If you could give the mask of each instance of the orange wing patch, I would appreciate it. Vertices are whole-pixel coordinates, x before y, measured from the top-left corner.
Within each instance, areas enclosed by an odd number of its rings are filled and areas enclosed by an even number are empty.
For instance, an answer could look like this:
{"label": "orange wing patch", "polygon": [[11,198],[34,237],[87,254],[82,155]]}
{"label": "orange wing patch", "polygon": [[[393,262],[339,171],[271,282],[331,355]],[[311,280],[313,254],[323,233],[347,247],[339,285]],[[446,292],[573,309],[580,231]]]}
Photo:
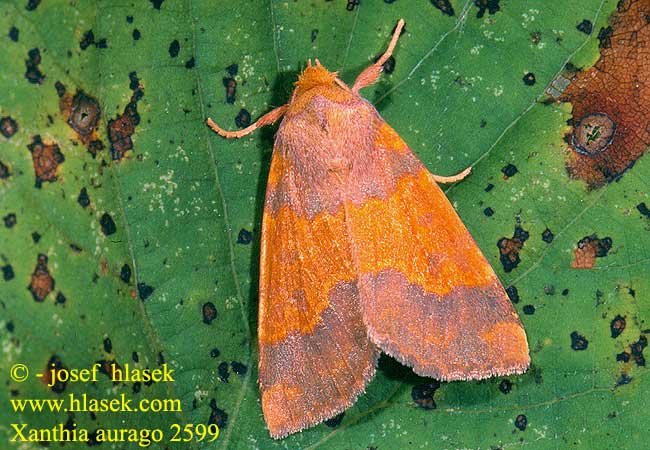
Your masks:
{"label": "orange wing patch", "polygon": [[[529,364],[528,347],[525,334],[517,314],[494,272],[447,199],[425,168],[420,163],[418,170],[396,173],[394,168],[400,165],[393,162],[388,172],[397,178],[395,190],[386,198],[373,198],[358,206],[351,202],[346,203],[346,214],[356,267],[363,315],[371,340],[384,351],[411,366],[418,374],[443,380],[476,379],[525,371]],[[413,155],[397,134],[390,133],[388,125],[384,124],[378,128],[378,158],[388,161],[405,158],[411,167]]]}
{"label": "orange wing patch", "polygon": [[291,182],[293,169],[278,149],[272,161],[269,179],[274,181],[268,188],[262,234],[259,322],[259,379],[264,417],[273,437],[278,438],[319,423],[348,408],[364,390],[367,383],[374,375],[379,349],[370,341],[364,326],[359,305],[359,296],[352,262],[343,208],[338,214],[320,214],[309,220],[295,212],[301,210],[298,197],[284,197],[281,206],[274,212],[269,203],[277,203],[276,192],[291,192],[293,188],[285,185]]}

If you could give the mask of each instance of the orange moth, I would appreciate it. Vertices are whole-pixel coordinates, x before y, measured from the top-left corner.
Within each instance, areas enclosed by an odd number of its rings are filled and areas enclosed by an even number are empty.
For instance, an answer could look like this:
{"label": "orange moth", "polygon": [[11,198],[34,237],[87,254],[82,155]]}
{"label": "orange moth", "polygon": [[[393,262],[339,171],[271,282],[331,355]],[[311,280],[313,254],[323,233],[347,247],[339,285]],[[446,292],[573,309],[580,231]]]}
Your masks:
{"label": "orange moth", "polygon": [[273,110],[245,129],[227,132],[208,119],[207,124],[224,138],[239,138],[282,118],[275,140],[267,187],[262,227],[259,296],[259,383],[264,417],[272,437],[279,438],[327,420],[352,405],[374,375],[381,350],[412,368],[417,374],[443,380],[469,380],[524,372],[530,363],[527,340],[521,322],[499,280],[437,183],[459,182],[470,173],[470,168],[450,178],[431,174],[369,102],[359,95],[359,90],[376,82],[386,61],[391,56],[405,22],[400,19],[385,54],[363,71],[350,87],[316,61],[308,64],[300,75],[289,103]]}

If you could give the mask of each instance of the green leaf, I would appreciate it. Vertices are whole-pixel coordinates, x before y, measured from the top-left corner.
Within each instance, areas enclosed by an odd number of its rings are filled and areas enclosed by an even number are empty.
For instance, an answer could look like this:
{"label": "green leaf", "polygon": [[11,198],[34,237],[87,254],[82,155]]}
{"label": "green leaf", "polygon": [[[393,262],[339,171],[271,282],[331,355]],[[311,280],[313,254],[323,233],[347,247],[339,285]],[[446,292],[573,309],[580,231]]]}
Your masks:
{"label": "green leaf", "polygon": [[[150,448],[493,448],[531,445],[535,448],[643,448],[649,396],[642,361],[618,362],[615,355],[630,349],[648,329],[649,298],[647,237],[650,224],[636,205],[649,202],[650,163],[643,157],[617,181],[593,190],[567,175],[565,134],[570,133],[571,104],[553,102],[544,91],[568,63],[587,69],[599,59],[598,34],[616,7],[616,1],[578,0],[570,2],[452,1],[453,17],[433,6],[444,1],[291,2],[155,0],[132,3],[11,0],[0,4],[0,62],[0,117],[10,117],[18,125],[15,134],[0,140],[0,224],[0,343],[0,437],[5,442],[13,436],[12,422],[45,429],[74,419],[78,429],[119,428],[161,428],[166,437]],[[524,375],[482,381],[434,384],[384,356],[376,378],[338,424],[323,424],[281,440],[271,440],[262,418],[257,385],[257,278],[263,198],[275,128],[263,129],[241,140],[223,140],[204,125],[208,116],[227,129],[236,129],[249,113],[253,120],[289,99],[296,76],[309,58],[317,58],[349,83],[382,52],[399,17],[408,25],[395,50],[395,70],[362,92],[434,173],[447,176],[474,165],[472,177],[446,190],[468,228],[514,298],[529,338],[533,367]],[[96,398],[180,399],[181,412],[16,413],[10,399],[66,399],[70,393]],[[55,360],[67,368],[91,368],[95,362],[154,369],[168,363],[176,381],[150,384],[113,383],[102,372],[95,383],[67,383],[62,393],[54,392],[35,376]],[[611,248],[589,271],[571,268],[578,241],[593,235],[611,238]],[[174,425],[218,423],[222,430],[216,442],[170,443]],[[505,272],[497,242],[512,237],[517,226],[528,233],[516,266]],[[10,368],[19,362],[30,368],[30,378],[22,383],[10,379]],[[436,409],[422,408],[412,398],[432,393]],[[625,317],[626,329],[614,339],[610,327],[617,316]],[[585,18],[594,25],[591,35],[576,28]],[[94,100],[101,110],[95,131],[85,134],[94,124]],[[10,443],[14,448],[40,448],[39,444]],[[114,448],[139,448],[135,442],[117,443]],[[33,164],[39,154],[40,188]],[[85,443],[68,443],[65,448],[87,448]],[[4,121],[1,127],[8,133],[14,122]]]}

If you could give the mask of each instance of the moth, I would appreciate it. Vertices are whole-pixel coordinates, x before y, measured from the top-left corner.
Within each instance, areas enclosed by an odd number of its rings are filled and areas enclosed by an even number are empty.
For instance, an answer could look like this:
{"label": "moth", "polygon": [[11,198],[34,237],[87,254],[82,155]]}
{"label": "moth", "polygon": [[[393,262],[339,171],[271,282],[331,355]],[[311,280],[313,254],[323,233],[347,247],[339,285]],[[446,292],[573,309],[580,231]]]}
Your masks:
{"label": "moth", "polygon": [[331,418],[351,406],[375,374],[378,357],[382,351],[411,367],[417,374],[441,380],[470,380],[525,372],[530,362],[526,333],[501,283],[437,183],[459,182],[470,173],[470,168],[452,177],[432,175],[370,103],[359,95],[359,90],[376,82],[395,48],[405,21],[399,20],[385,53],[349,86],[315,60],[300,73],[289,103],[273,110],[245,129],[227,132],[208,118],[207,125],[224,138],[242,138],[260,127],[282,120],[276,135],[268,179],[262,225],[259,292],[259,386],[264,417],[272,437],[281,438]]}

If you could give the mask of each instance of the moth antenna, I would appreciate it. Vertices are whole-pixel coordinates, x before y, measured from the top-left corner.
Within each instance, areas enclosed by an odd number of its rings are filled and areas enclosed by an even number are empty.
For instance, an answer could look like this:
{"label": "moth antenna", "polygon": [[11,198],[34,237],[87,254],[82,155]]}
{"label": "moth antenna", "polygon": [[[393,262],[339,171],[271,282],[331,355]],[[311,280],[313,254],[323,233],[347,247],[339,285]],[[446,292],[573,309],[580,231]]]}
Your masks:
{"label": "moth antenna", "polygon": [[452,183],[460,181],[468,176],[473,171],[471,166],[461,172],[455,175],[451,176],[441,176],[432,174],[434,181],[440,184]]}
{"label": "moth antenna", "polygon": [[235,131],[228,131],[220,127],[210,118],[207,119],[207,125],[219,135],[229,139],[232,138],[241,138],[251,133],[261,127],[272,124],[281,118],[285,113],[288,108],[288,105],[283,105],[267,113],[249,126],[241,130]]}
{"label": "moth antenna", "polygon": [[391,57],[401,33],[404,27],[405,23],[403,19],[400,19],[397,24],[393,33],[391,40],[385,53],[373,64],[365,69],[357,78],[352,88],[353,93],[358,93],[359,90],[376,82],[383,69],[383,64]]}

